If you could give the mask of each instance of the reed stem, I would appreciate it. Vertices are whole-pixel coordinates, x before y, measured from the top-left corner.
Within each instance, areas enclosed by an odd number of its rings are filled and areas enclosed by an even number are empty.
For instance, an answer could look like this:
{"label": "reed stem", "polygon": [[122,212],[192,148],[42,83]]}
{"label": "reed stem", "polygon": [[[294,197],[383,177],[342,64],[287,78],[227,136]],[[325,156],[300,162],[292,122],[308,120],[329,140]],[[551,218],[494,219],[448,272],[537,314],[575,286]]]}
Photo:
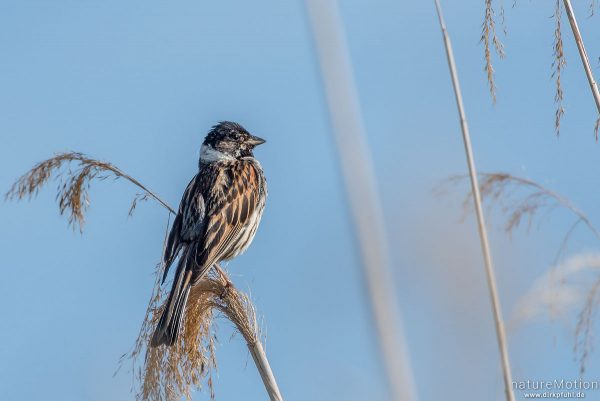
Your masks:
{"label": "reed stem", "polygon": [[263,382],[263,383],[271,401],[284,401],[279,389],[265,352],[261,342],[259,340],[252,343],[247,343],[248,348],[256,365]]}
{"label": "reed stem", "polygon": [[577,45],[584,69],[599,113],[600,113],[600,93],[597,82],[595,80],[592,71],[590,63],[578,25],[575,16],[572,5],[570,0],[563,0],[570,25],[571,26],[575,41]]}
{"label": "reed stem", "polygon": [[471,185],[477,218],[480,239],[486,273],[488,288],[489,288],[500,355],[507,401],[515,401],[512,387],[512,379],[505,331],[497,288],[496,280],[484,218],[478,180],[472,149],[468,125],[464,108],[457,71],[450,38],[446,28],[439,0],[434,0],[443,37],[448,63],[456,100],[462,133],[463,141],[469,172]]}
{"label": "reed stem", "polygon": [[375,326],[378,344],[392,398],[396,401],[417,401],[417,395],[407,347],[390,265],[387,238],[374,172],[361,116],[359,103],[336,0],[306,0],[306,5],[314,39],[333,132],[340,161],[347,196],[349,200],[356,236],[360,246],[366,287]]}
{"label": "reed stem", "polygon": [[[4,198],[21,200],[25,197],[31,197],[36,195],[41,187],[46,184],[53,175],[61,175],[60,170],[64,165],[73,162],[79,162],[79,168],[74,171],[68,170],[68,176],[59,187],[58,195],[61,214],[67,209],[72,210],[70,219],[71,224],[83,224],[85,207],[88,201],[87,190],[92,179],[103,179],[108,176],[101,173],[112,173],[115,178],[123,178],[143,190],[146,195],[159,203],[170,213],[176,214],[175,210],[155,193],[149,189],[139,181],[108,162],[103,162],[88,157],[81,153],[70,152],[60,154],[39,163],[17,180],[6,194]],[[282,397],[260,339],[253,307],[248,297],[233,286],[227,275],[219,266],[215,264],[214,269],[220,276],[221,280],[227,284],[224,288],[229,292],[228,300],[230,304],[220,302],[216,305],[236,326],[239,332],[243,335],[266,389],[271,401],[283,401]],[[143,337],[144,325],[132,355],[139,353]],[[145,321],[148,321],[148,314]]]}

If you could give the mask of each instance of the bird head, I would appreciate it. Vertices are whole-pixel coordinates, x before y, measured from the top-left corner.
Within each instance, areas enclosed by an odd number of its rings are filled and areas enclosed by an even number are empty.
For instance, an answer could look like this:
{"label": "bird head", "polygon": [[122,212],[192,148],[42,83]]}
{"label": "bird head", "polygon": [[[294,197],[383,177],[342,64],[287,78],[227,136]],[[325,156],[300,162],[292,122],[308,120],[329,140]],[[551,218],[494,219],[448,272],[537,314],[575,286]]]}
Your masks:
{"label": "bird head", "polygon": [[201,152],[201,162],[207,162],[231,159],[238,159],[242,157],[253,157],[253,148],[266,142],[264,139],[252,135],[240,125],[234,122],[223,121],[213,127],[204,140]]}

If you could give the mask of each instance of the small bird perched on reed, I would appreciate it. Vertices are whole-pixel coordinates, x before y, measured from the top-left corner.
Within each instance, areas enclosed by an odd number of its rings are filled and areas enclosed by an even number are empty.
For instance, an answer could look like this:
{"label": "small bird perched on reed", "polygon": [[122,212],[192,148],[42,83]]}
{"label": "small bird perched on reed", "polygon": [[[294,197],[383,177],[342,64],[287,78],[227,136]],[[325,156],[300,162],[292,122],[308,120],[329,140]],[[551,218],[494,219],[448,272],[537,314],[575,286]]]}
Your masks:
{"label": "small bird perched on reed", "polygon": [[170,266],[179,255],[177,267],[170,293],[151,341],[151,346],[155,347],[162,344],[173,345],[177,338],[190,289],[202,279],[212,266],[222,261],[231,259],[245,251],[253,240],[263,212],[267,195],[267,184],[260,164],[254,157],[253,148],[266,141],[252,135],[239,124],[232,122],[221,122],[213,127],[206,137],[201,147],[198,172],[188,185],[184,193],[167,241],[163,257],[164,269],[163,284]]}

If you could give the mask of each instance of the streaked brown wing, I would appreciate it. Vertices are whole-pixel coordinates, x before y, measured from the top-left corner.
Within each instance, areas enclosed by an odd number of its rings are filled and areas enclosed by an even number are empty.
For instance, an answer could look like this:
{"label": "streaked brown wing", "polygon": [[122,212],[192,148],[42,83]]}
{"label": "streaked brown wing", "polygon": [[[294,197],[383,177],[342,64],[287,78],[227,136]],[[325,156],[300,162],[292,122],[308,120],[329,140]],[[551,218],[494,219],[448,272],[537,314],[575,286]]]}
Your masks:
{"label": "streaked brown wing", "polygon": [[203,231],[202,223],[204,219],[205,207],[200,187],[201,179],[197,173],[188,184],[185,190],[180,203],[178,212],[171,228],[163,254],[163,260],[164,270],[162,282],[164,282],[168,274],[169,268],[178,255],[184,243],[193,240],[201,235]]}
{"label": "streaked brown wing", "polygon": [[214,206],[207,217],[206,230],[202,241],[197,244],[203,249],[198,249],[196,255],[196,266],[200,267],[199,271],[195,272],[195,277],[201,277],[213,264],[218,262],[236,247],[242,229],[249,224],[250,220],[258,205],[260,186],[260,178],[254,165],[250,162],[244,162],[227,172],[232,184],[221,187],[223,191],[218,197],[223,200]]}

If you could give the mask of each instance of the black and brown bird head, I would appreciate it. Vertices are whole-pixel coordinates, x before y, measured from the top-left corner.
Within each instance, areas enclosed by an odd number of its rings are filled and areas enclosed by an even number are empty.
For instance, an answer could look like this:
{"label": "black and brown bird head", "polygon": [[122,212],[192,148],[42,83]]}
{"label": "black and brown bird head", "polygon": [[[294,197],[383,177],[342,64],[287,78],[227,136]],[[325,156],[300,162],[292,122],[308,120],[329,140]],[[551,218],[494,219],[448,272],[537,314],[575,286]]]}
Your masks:
{"label": "black and brown bird head", "polygon": [[213,126],[204,140],[200,157],[200,162],[208,162],[231,159],[238,159],[242,157],[254,156],[252,152],[255,147],[266,142],[264,139],[252,135],[240,125],[234,122],[225,121]]}

